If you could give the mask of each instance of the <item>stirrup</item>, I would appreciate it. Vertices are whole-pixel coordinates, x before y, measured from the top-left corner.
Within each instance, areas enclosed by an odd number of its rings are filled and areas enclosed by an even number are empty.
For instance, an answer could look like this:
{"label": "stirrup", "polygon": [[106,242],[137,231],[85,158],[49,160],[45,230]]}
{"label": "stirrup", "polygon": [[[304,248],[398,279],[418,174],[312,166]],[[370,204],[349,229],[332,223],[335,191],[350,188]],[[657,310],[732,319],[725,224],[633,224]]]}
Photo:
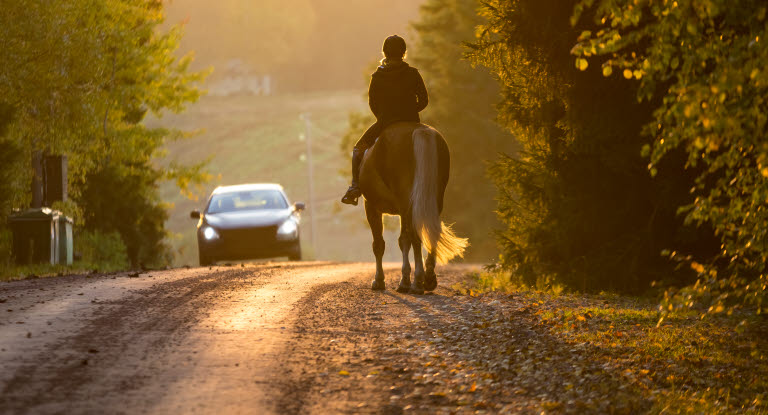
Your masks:
{"label": "stirrup", "polygon": [[358,200],[361,195],[359,190],[354,187],[350,187],[345,194],[341,200],[342,203],[349,204],[354,206],[358,206]]}

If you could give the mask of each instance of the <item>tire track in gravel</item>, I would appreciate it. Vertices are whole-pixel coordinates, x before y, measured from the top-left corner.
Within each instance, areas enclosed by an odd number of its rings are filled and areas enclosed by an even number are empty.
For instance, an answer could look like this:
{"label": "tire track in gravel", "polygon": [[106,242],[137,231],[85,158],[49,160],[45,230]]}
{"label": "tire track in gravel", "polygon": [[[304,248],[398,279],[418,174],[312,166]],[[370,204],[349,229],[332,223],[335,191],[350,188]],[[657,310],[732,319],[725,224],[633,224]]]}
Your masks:
{"label": "tire track in gravel", "polygon": [[[345,268],[326,263],[304,264],[232,268],[186,277],[183,270],[160,273],[160,279],[183,275],[179,279],[158,283],[143,289],[113,293],[116,298],[103,301],[91,300],[87,321],[81,321],[85,312],[79,309],[67,318],[76,322],[69,325],[74,331],[51,343],[36,347],[37,352],[19,354],[19,350],[8,350],[10,358],[22,357],[23,363],[3,367],[17,367],[0,392],[0,413],[176,413],[173,405],[184,406],[190,403],[170,400],[173,404],[168,406],[168,395],[175,385],[189,378],[199,380],[206,370],[216,371],[206,359],[211,360],[203,347],[219,346],[222,341],[231,341],[235,347],[244,347],[243,340],[254,340],[267,350],[276,342],[265,338],[271,328],[253,321],[254,313],[259,311],[264,322],[271,318],[263,309],[277,290],[293,288],[291,276],[304,275],[304,285],[312,279],[305,275],[323,274],[343,279]],[[30,284],[20,283],[3,286],[3,294],[24,305],[26,318],[40,326],[41,319],[33,305],[21,302]],[[260,296],[255,311],[248,309],[245,300]],[[43,283],[54,287],[67,280],[50,279]],[[244,316],[250,317],[237,328],[232,320]],[[3,344],[17,345],[16,340],[1,338]],[[71,283],[61,292],[71,295]],[[262,292],[266,285],[272,286],[272,292]],[[55,306],[71,314],[70,307]],[[252,381],[252,388],[265,389]],[[38,302],[55,301],[50,296]],[[103,282],[113,288],[116,282]],[[219,319],[229,319],[220,324]]]}
{"label": "tire track in gravel", "polygon": [[[178,344],[186,331],[197,321],[206,308],[200,306],[209,299],[212,293],[225,289],[238,287],[254,271],[238,270],[227,270],[197,277],[192,277],[161,284],[150,289],[141,290],[126,298],[98,303],[101,309],[82,331],[51,347],[43,353],[32,358],[30,363],[21,367],[7,384],[0,397],[0,407],[12,411],[22,411],[37,407],[43,411],[68,402],[89,400],[89,396],[131,395],[131,391],[139,389],[149,378],[141,373],[149,368],[138,365],[131,367],[121,367],[127,356],[143,362],[151,361],[151,354],[162,354],[164,349]],[[92,408],[88,405],[77,410],[99,410],[98,405]],[[274,270],[265,270],[261,273],[274,273]]]}
{"label": "tire track in gravel", "polygon": [[456,294],[453,290],[445,287],[462,280],[471,267],[463,266],[441,267],[438,287],[434,294],[422,296],[403,295],[392,291],[399,281],[399,266],[390,265],[386,272],[386,292],[370,291],[370,275],[341,283],[322,285],[300,301],[295,308],[296,317],[294,335],[283,359],[281,394],[278,399],[279,405],[288,413],[401,414],[404,406],[392,396],[399,397],[414,390],[410,377],[413,368],[422,365],[418,348],[403,348],[402,344],[430,324],[431,317],[419,315],[420,301],[440,301]]}

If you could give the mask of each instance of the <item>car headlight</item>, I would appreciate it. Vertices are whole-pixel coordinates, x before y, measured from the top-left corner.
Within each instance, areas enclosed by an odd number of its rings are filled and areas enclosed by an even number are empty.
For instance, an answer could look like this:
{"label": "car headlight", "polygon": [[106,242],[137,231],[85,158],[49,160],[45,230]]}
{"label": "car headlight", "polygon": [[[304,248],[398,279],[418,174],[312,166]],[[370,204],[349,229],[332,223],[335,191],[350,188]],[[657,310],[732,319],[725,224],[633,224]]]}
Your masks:
{"label": "car headlight", "polygon": [[277,235],[279,239],[286,240],[295,239],[298,235],[298,227],[296,221],[291,218],[287,220],[278,228]]}
{"label": "car headlight", "polygon": [[216,230],[209,226],[207,226],[203,228],[203,235],[206,240],[211,241],[219,238],[219,234],[216,231]]}

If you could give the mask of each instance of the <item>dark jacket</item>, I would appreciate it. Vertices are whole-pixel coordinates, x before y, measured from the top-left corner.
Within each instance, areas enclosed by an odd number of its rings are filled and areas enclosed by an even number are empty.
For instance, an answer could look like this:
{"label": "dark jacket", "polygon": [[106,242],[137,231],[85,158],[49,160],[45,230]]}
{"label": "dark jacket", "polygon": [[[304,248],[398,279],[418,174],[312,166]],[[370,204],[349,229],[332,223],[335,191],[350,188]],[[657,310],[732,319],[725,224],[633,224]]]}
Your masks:
{"label": "dark jacket", "polygon": [[395,122],[402,121],[420,122],[419,112],[428,106],[428,94],[423,80],[417,69],[409,66],[406,62],[397,61],[393,63],[380,66],[372,75],[369,91],[369,105],[379,124],[385,127]]}

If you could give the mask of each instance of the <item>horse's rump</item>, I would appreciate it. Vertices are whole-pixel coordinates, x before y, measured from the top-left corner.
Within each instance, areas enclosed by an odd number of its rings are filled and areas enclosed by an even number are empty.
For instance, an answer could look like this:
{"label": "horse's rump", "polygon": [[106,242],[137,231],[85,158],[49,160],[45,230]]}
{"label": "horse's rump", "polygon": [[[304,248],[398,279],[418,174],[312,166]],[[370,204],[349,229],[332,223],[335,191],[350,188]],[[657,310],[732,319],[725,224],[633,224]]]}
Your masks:
{"label": "horse's rump", "polygon": [[444,263],[456,256],[461,256],[468,243],[466,239],[456,237],[450,227],[441,222],[440,215],[443,205],[443,199],[448,180],[450,167],[450,156],[446,142],[437,130],[424,124],[414,123],[397,123],[387,128],[366,155],[361,170],[361,187],[367,203],[373,203],[380,212],[403,216],[412,224],[412,229],[424,243],[428,251],[435,254],[438,262]]}
{"label": "horse's rump", "polygon": [[408,211],[408,204],[397,196],[410,192],[413,181],[414,164],[412,135],[414,130],[423,125],[412,122],[400,122],[387,127],[369,150],[365,154],[360,170],[360,187],[367,202],[372,203],[383,213],[394,215],[400,215]]}

